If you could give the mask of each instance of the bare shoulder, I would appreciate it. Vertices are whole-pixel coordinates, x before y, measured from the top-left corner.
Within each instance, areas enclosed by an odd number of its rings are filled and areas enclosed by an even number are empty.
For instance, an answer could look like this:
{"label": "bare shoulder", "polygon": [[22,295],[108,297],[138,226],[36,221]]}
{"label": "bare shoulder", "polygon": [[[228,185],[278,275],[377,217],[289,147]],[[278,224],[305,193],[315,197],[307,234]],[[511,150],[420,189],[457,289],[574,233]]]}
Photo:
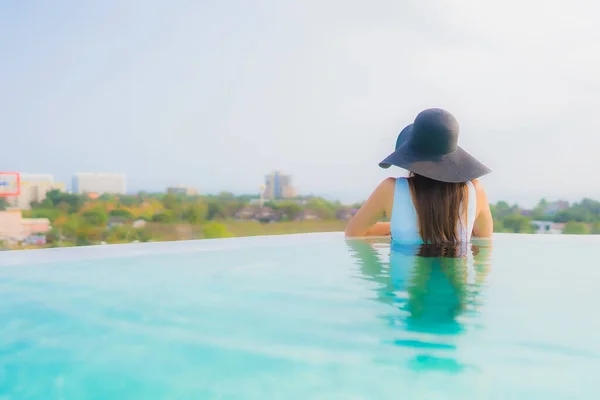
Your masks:
{"label": "bare shoulder", "polygon": [[485,191],[483,184],[478,180],[473,180],[472,183],[475,189],[478,196],[478,197],[485,196],[487,197]]}
{"label": "bare shoulder", "polygon": [[391,177],[387,177],[389,178],[384,179],[377,187],[374,192],[375,194],[385,196],[389,195],[394,193],[396,181],[396,178]]}
{"label": "bare shoulder", "polygon": [[390,213],[393,200],[396,178],[386,178],[376,188],[365,202],[348,222],[345,231],[346,236],[351,237],[363,236],[371,234],[384,235],[389,235],[389,224],[377,224],[383,216]]}
{"label": "bare shoulder", "polygon": [[385,188],[387,189],[392,188],[395,186],[396,180],[398,178],[391,177],[387,177],[389,178],[385,178],[379,185],[379,187]]}
{"label": "bare shoulder", "polygon": [[472,182],[475,188],[477,202],[477,214],[479,215],[481,211],[485,211],[486,215],[490,209],[488,199],[483,184],[477,180],[473,180]]}
{"label": "bare shoulder", "polygon": [[476,190],[477,200],[477,214],[473,228],[473,236],[476,237],[487,238],[492,237],[493,231],[493,218],[486,194],[483,185],[477,180],[473,180],[473,184]]}
{"label": "bare shoulder", "polygon": [[390,205],[393,200],[395,190],[396,178],[390,177],[380,182],[376,189],[372,193],[367,202],[371,204],[377,204],[377,207],[382,207],[387,210],[389,209]]}

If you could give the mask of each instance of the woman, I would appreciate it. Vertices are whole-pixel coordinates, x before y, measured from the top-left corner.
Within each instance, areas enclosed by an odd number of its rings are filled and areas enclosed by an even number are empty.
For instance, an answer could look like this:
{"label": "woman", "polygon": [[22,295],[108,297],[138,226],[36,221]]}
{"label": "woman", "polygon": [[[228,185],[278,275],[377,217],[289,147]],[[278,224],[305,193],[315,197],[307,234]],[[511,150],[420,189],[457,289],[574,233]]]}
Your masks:
{"label": "woman", "polygon": [[[486,194],[482,186],[476,179],[490,172],[490,170],[457,145],[459,131],[458,122],[449,112],[439,109],[429,109],[420,113],[412,124],[406,127],[398,138],[395,151],[379,164],[383,169],[394,165],[410,171],[409,178],[387,178],[378,186],[365,203],[347,224],[345,232],[347,237],[374,236],[391,236],[394,241],[418,242],[439,245],[467,242],[473,237],[492,237],[493,222]],[[385,216],[390,217],[390,222],[378,222]]]}

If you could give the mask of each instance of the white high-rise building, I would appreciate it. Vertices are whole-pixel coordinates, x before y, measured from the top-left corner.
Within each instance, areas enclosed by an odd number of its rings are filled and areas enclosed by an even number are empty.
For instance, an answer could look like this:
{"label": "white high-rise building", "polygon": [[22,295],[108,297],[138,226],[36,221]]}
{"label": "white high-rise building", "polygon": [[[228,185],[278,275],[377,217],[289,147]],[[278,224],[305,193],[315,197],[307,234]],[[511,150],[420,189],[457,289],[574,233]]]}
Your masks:
{"label": "white high-rise building", "polygon": [[286,199],[296,197],[297,193],[292,185],[292,177],[289,175],[285,175],[278,171],[275,171],[265,177],[265,181],[264,198],[269,200],[282,199]]}
{"label": "white high-rise building", "polygon": [[124,174],[114,173],[77,173],[73,178],[72,189],[73,193],[92,193],[100,195],[104,193],[117,194],[126,194],[126,177]]}

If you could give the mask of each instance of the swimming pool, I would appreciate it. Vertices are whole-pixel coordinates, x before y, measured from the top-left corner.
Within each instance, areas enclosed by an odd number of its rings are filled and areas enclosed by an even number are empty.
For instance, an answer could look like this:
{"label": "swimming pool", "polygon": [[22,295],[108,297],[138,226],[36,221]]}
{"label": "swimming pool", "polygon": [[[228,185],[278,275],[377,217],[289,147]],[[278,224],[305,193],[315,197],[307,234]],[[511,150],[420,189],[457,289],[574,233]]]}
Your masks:
{"label": "swimming pool", "polygon": [[600,357],[600,321],[593,309],[600,299],[597,253],[600,237],[551,235],[498,235],[492,248],[484,243],[470,250],[466,262],[458,261],[442,269],[390,247],[386,240],[345,240],[341,234],[300,235],[9,252],[0,253],[0,399],[407,399],[592,399]]}

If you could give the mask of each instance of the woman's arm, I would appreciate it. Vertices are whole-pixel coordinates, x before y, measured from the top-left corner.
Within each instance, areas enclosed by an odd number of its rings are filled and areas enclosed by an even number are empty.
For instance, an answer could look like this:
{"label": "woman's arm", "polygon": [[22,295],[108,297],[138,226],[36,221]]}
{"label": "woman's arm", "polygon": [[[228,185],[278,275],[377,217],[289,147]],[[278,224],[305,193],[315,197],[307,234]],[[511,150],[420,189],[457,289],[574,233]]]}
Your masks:
{"label": "woman's arm", "polygon": [[395,178],[388,178],[381,182],[363,205],[350,220],[347,225],[344,233],[348,237],[377,236],[385,236],[390,234],[390,228],[389,223],[381,222],[377,222],[385,215],[386,208],[393,199],[395,184]]}
{"label": "woman's arm", "polygon": [[391,222],[377,222],[366,232],[365,236],[388,236],[391,234],[390,223]]}
{"label": "woman's arm", "polygon": [[493,232],[493,220],[487,196],[483,187],[476,179],[473,183],[476,189],[477,207],[477,214],[473,229],[473,237],[488,238],[492,236]]}

